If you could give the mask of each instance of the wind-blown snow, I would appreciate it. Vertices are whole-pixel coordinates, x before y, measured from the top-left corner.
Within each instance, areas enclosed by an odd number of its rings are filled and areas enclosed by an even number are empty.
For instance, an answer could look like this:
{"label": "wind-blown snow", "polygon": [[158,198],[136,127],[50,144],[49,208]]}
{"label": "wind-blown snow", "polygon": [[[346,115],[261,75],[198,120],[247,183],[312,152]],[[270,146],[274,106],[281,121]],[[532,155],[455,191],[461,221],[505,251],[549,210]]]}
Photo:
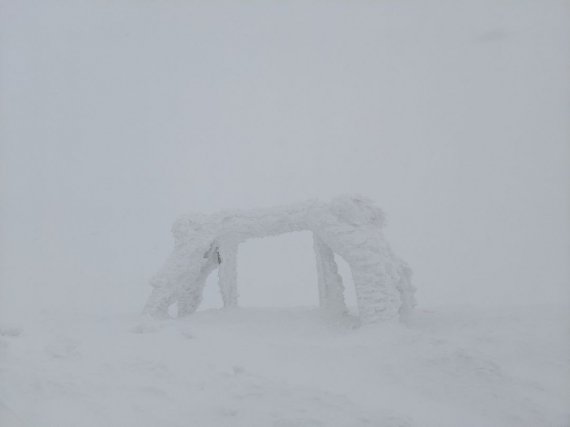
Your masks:
{"label": "wind-blown snow", "polygon": [[213,427],[229,426],[258,427],[278,426],[375,427],[564,427],[570,422],[570,373],[568,327],[559,320],[567,317],[568,307],[540,307],[484,309],[464,307],[414,311],[407,324],[397,323],[373,325],[353,330],[350,323],[325,324],[316,310],[257,310],[205,311],[188,318],[140,323],[138,315],[109,317],[47,313],[35,321],[2,329],[0,340],[0,423],[3,427],[177,427],[188,426]]}

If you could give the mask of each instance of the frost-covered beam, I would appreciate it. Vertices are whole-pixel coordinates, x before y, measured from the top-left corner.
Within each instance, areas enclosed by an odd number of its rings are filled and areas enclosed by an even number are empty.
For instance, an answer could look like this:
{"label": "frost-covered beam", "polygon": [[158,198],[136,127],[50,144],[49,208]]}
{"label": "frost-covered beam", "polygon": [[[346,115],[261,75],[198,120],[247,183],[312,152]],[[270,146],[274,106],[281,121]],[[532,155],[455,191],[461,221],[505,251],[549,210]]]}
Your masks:
{"label": "frost-covered beam", "polygon": [[344,288],[342,278],[339,274],[333,251],[327,246],[319,236],[313,234],[315,256],[316,260],[320,307],[329,313],[338,314],[347,312],[344,297]]}
{"label": "frost-covered beam", "polygon": [[225,308],[236,307],[238,302],[237,281],[237,260],[238,244],[234,242],[228,242],[220,244],[218,252],[220,257],[219,259],[220,263],[218,271],[219,284],[223,302]]}
{"label": "frost-covered beam", "polygon": [[254,238],[259,238],[283,234],[290,232],[306,230],[310,228],[311,214],[323,204],[316,201],[309,201],[288,206],[250,210],[239,210],[218,215],[217,219],[220,223],[219,234],[230,240],[237,241],[243,241]]}

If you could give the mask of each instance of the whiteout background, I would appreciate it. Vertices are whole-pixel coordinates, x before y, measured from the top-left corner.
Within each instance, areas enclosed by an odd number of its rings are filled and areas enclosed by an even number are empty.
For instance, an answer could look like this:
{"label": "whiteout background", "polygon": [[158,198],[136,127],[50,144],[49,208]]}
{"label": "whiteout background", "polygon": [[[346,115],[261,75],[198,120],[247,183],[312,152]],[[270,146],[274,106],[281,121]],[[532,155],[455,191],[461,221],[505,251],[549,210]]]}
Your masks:
{"label": "whiteout background", "polygon": [[[1,273],[2,309],[58,304],[120,309],[141,307],[148,290],[146,282],[171,249],[170,224],[182,212],[272,205],[354,191],[375,199],[389,214],[388,236],[397,250],[413,266],[421,303],[501,303],[550,302],[568,298],[570,242],[569,126],[570,108],[569,4],[564,1],[410,1],[344,2],[24,1],[0,2]],[[255,244],[241,253],[242,288],[255,285],[278,268],[273,287],[272,297],[260,297],[259,305],[280,304],[282,299],[309,304],[317,301],[313,283],[293,284],[314,277],[310,240],[301,236]]]}

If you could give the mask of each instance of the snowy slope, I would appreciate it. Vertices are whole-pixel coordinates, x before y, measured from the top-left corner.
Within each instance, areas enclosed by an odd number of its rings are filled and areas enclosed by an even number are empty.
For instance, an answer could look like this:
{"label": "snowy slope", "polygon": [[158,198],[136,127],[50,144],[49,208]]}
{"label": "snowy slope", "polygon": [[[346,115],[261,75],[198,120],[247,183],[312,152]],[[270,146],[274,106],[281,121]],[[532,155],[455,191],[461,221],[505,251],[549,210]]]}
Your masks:
{"label": "snowy slope", "polygon": [[570,343],[566,308],[553,306],[504,309],[442,308],[434,311],[418,310],[407,325],[383,325],[354,329],[349,321],[330,325],[311,309],[204,311],[186,319],[145,323],[136,315],[109,317],[45,313],[42,318],[19,326],[3,326],[0,347],[0,425],[44,427],[131,426],[250,426],[463,426],[570,426]]}

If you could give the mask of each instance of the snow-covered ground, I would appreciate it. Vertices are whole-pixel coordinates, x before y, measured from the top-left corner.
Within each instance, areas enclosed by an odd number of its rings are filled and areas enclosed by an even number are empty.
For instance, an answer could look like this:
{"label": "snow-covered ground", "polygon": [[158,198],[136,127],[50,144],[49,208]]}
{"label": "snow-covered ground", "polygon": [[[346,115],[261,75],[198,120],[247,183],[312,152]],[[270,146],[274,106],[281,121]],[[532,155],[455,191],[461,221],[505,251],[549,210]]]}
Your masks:
{"label": "snow-covered ground", "polygon": [[45,313],[36,320],[13,325],[2,324],[0,347],[0,425],[41,427],[254,426],[402,426],[495,426],[538,427],[570,425],[570,341],[567,306],[536,306],[520,308],[441,307],[432,310],[418,309],[407,323],[354,328],[351,320],[333,323],[323,320],[316,309],[269,309],[205,310],[185,319],[146,322],[137,314],[109,317]]}

